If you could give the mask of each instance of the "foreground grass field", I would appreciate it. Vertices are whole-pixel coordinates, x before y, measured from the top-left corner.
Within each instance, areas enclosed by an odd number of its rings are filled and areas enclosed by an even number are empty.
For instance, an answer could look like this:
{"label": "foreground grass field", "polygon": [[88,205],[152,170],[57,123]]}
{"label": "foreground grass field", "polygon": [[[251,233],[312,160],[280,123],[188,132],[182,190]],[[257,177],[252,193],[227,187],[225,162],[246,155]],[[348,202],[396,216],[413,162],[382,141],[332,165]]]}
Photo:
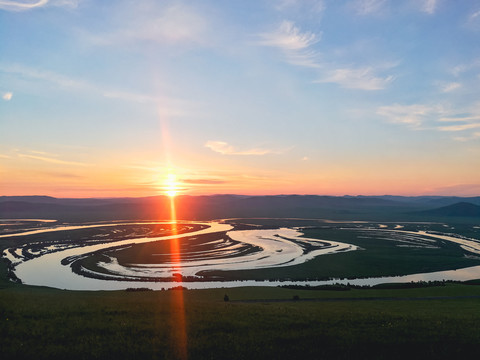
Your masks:
{"label": "foreground grass field", "polygon": [[[76,292],[16,285],[5,285],[0,291],[0,358],[5,359],[61,359],[101,359],[105,358],[126,359],[287,359],[299,358],[314,359],[401,359],[408,357],[430,359],[460,358],[476,353],[480,342],[480,299],[470,296],[480,296],[480,286],[449,284],[445,286],[397,290],[379,290],[323,291],[270,288],[251,288],[125,292]],[[279,302],[274,299],[292,299],[298,297],[298,301]],[[183,322],[185,329],[185,344],[181,341]],[[225,292],[230,297],[230,302],[224,302]],[[325,301],[305,301],[310,298]],[[242,300],[259,300],[246,303]],[[432,299],[431,297],[453,297]]]}

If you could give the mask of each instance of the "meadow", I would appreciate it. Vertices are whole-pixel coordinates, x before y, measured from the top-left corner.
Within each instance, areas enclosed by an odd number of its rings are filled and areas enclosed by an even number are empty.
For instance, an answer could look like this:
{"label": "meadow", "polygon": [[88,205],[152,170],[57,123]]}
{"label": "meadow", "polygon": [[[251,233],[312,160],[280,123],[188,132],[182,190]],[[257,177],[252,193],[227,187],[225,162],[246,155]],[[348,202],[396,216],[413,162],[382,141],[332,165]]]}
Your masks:
{"label": "meadow", "polygon": [[[86,292],[77,292],[17,285],[4,284],[0,292],[0,330],[2,359],[30,358],[35,359],[100,359],[105,358],[128,359],[264,359],[268,358],[285,359],[298,358],[317,359],[403,359],[407,357],[431,359],[442,359],[464,357],[475,353],[480,343],[480,287],[474,285],[448,284],[444,286],[397,290],[353,289],[349,291],[301,290],[274,288],[244,288],[197,290]],[[184,312],[186,352],[178,348],[179,312]],[[231,301],[224,302],[225,292]],[[183,306],[179,306],[178,299],[183,299]]]}

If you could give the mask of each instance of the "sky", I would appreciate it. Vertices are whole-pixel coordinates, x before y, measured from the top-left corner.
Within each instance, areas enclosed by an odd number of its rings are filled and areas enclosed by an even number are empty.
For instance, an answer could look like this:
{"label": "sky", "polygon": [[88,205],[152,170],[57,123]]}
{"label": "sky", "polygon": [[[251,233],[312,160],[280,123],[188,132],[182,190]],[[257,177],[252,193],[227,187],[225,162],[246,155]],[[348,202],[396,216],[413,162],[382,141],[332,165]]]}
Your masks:
{"label": "sky", "polygon": [[350,195],[480,195],[480,5],[480,1],[436,0],[271,0],[238,1],[202,0],[192,1],[111,0],[0,0],[0,195],[47,195],[59,197],[129,197],[162,195],[166,190],[192,195],[227,194],[263,195],[286,194]]}

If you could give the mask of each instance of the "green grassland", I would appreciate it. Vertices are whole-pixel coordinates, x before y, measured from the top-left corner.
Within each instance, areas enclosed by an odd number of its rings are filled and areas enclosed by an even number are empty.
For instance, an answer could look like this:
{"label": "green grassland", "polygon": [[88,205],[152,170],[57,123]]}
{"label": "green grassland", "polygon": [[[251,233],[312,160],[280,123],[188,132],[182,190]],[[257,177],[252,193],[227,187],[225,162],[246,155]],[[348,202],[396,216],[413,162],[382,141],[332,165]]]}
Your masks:
{"label": "green grassland", "polygon": [[[250,288],[154,291],[76,292],[17,285],[10,285],[0,290],[0,354],[3,359],[50,359],[54,358],[85,359],[174,359],[181,358],[175,338],[179,325],[176,320],[181,309],[178,305],[178,298],[183,297],[187,342],[186,351],[189,359],[288,359],[295,358],[318,359],[402,359],[408,356],[416,358],[439,359],[456,358],[473,354],[480,343],[480,298],[458,298],[458,296],[480,296],[480,287],[471,285],[447,284],[445,286],[400,290],[380,290],[320,291],[271,288]],[[301,300],[280,302],[272,299],[292,299],[296,296]],[[433,296],[456,296],[452,298],[427,299]],[[229,295],[230,302],[223,302],[225,292]],[[305,301],[309,298],[324,301]],[[241,302],[254,299],[258,302]]]}

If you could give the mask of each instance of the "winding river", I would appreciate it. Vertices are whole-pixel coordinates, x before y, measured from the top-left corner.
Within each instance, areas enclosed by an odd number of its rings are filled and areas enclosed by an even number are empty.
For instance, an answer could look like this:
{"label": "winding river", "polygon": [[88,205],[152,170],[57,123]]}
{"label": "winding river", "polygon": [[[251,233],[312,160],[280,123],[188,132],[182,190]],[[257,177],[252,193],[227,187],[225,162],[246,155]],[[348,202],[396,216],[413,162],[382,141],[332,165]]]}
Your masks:
{"label": "winding river", "polygon": [[[378,283],[444,280],[466,280],[480,278],[480,266],[455,270],[391,277],[384,277],[361,279],[336,279],[328,281],[310,281],[306,282],[274,281],[175,282],[131,281],[122,281],[121,279],[141,273],[146,276],[171,274],[178,271],[185,276],[192,276],[200,270],[229,270],[266,268],[299,264],[321,255],[331,253],[358,250],[354,245],[326,240],[304,238],[299,230],[288,228],[283,228],[272,230],[242,230],[232,231],[232,226],[221,222],[178,222],[182,224],[206,225],[209,227],[200,230],[173,235],[154,237],[144,237],[65,249],[20,262],[7,251],[3,252],[14,264],[16,261],[15,274],[26,284],[72,290],[115,290],[138,287],[147,287],[153,289],[171,288],[181,285],[190,289],[247,286],[272,286],[292,284],[308,284],[312,286],[337,283],[348,283],[358,285],[374,285]],[[262,248],[260,252],[238,257],[188,262],[176,264],[156,264],[152,265],[134,264],[134,266],[124,267],[114,262],[103,265],[113,277],[118,274],[118,280],[103,280],[82,276],[74,273],[69,266],[62,265],[61,261],[67,257],[84,255],[96,251],[113,247],[208,234],[217,232],[226,232],[231,239]],[[124,222],[68,226],[61,226],[25,231],[13,234],[0,235],[0,237],[10,237],[56,231],[66,231],[86,228],[116,226],[120,225],[171,224],[168,220],[161,222]],[[423,235],[457,243],[471,253],[480,254],[480,242],[473,240],[421,232],[393,230],[399,232],[415,235]],[[325,245],[310,252],[304,252],[299,242],[315,244],[321,243]],[[378,228],[377,231],[393,231]]]}

